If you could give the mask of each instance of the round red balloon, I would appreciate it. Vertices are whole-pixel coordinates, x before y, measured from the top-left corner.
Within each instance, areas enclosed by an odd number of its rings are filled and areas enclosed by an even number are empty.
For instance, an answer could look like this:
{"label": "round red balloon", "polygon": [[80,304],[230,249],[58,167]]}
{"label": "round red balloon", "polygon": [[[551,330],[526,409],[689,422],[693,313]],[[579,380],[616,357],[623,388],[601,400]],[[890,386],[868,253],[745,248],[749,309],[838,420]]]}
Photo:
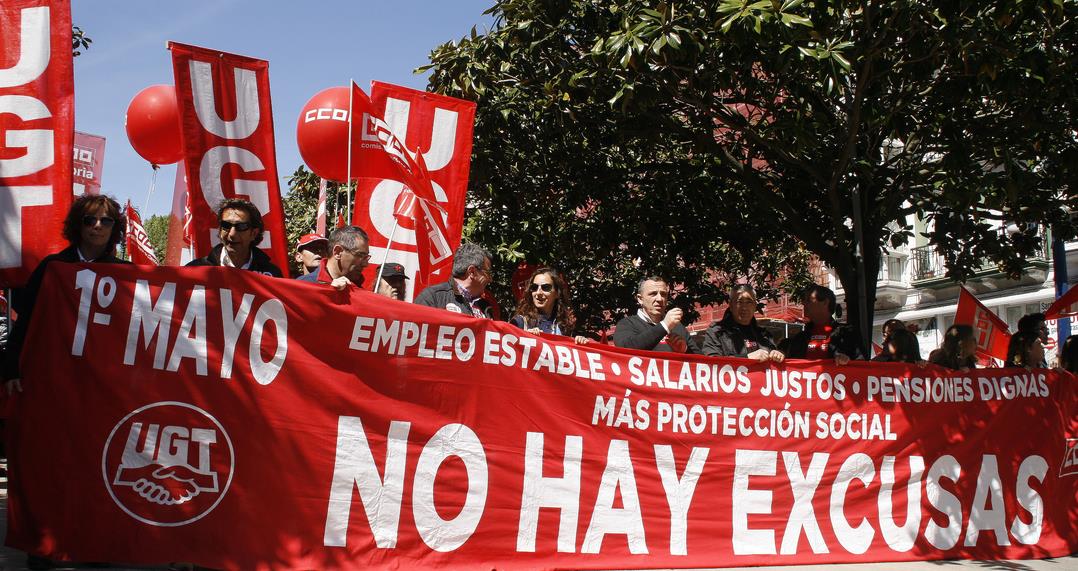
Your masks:
{"label": "round red balloon", "polygon": [[180,122],[177,98],[175,88],[170,85],[155,85],[143,89],[131,100],[126,113],[125,126],[129,141],[138,154],[151,163],[157,165],[171,164],[180,160],[183,156]]}
{"label": "round red balloon", "polygon": [[[297,128],[297,144],[302,158],[312,172],[325,179],[344,183],[347,177],[349,87],[332,87],[317,93],[304,106],[298,119]],[[357,160],[359,134],[357,125],[353,137],[353,160]]]}

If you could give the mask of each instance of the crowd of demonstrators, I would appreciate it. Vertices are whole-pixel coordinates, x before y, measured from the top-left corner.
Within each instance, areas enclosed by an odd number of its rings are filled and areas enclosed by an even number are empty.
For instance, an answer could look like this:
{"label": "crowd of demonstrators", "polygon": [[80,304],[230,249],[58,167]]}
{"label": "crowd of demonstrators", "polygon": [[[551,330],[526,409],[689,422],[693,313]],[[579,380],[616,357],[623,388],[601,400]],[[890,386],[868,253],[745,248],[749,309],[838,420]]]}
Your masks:
{"label": "crowd of demonstrators", "polygon": [[784,361],[784,354],[778,350],[770,334],[756,323],[755,314],[758,310],[758,302],[754,289],[748,285],[735,285],[731,291],[729,307],[721,320],[711,325],[705,333],[701,352],[707,356],[744,357],[762,362],[769,361],[780,362]]}
{"label": "crowd of demonstrators", "polygon": [[613,340],[615,345],[619,347],[669,352],[694,353],[695,349],[689,343],[689,333],[682,323],[683,310],[676,307],[667,310],[671,290],[663,277],[651,276],[642,279],[638,284],[636,298],[639,308],[635,314],[627,315],[616,324]]}
{"label": "crowd of demonstrators", "polygon": [[974,328],[970,325],[956,324],[949,327],[945,332],[942,345],[931,353],[928,362],[953,370],[965,371],[975,369],[977,365],[976,356],[977,342]]}
{"label": "crowd of demonstrators", "polygon": [[[570,296],[566,282],[557,270],[549,267],[543,267],[534,271],[528,281],[527,291],[522,295],[510,323],[533,334],[545,333],[572,337],[576,327],[576,319],[572,308]],[[573,337],[577,343],[588,343],[588,338],[579,335]]]}
{"label": "crowd of demonstrators", "polygon": [[352,285],[362,287],[364,280],[363,271],[367,266],[370,259],[368,236],[364,230],[356,226],[345,226],[334,229],[330,234],[328,241],[327,257],[322,258],[316,270],[296,278],[298,280],[313,283],[327,284],[341,291]]}
{"label": "crowd of demonstrators", "polygon": [[298,240],[294,257],[295,262],[299,264],[300,275],[306,275],[318,271],[321,264],[321,260],[327,256],[328,250],[328,240],[321,235],[312,233],[304,235]]}
{"label": "crowd of demonstrators", "polygon": [[14,291],[11,306],[18,316],[9,336],[3,366],[3,373],[8,393],[21,388],[20,356],[36,301],[47,266],[53,262],[130,263],[115,256],[116,245],[123,239],[126,227],[126,219],[118,202],[108,195],[83,195],[75,199],[65,218],[62,233],[70,245],[61,251],[45,257],[34,270],[23,288]]}
{"label": "crowd of demonstrators", "polygon": [[803,331],[783,341],[778,349],[788,358],[809,359],[833,359],[837,365],[844,365],[853,359],[863,360],[867,357],[863,352],[860,336],[855,327],[836,321],[836,315],[841,315],[835,294],[831,289],[821,285],[813,285],[806,290],[802,299],[805,317],[808,321]]}
{"label": "crowd of demonstrators", "polygon": [[465,242],[460,245],[455,253],[452,268],[452,276],[448,281],[425,288],[414,300],[416,304],[443,309],[480,318],[492,318],[494,314],[493,303],[483,295],[487,286],[491,283],[492,257],[489,252],[476,244]]}
{"label": "crowd of demonstrators", "polygon": [[256,247],[262,240],[264,233],[263,219],[257,206],[245,199],[223,199],[217,210],[219,244],[213,248],[207,256],[190,261],[186,266],[217,266],[237,268],[260,273],[274,277],[283,277],[281,270],[269,260],[269,256]]}

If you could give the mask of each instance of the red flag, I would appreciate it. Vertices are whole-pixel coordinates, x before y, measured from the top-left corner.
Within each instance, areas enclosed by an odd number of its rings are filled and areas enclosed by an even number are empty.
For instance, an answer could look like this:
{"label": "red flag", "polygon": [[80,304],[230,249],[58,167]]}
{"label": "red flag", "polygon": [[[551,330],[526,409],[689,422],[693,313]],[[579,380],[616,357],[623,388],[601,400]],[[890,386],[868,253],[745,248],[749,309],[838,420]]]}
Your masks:
{"label": "red flag", "polygon": [[966,288],[962,286],[960,293],[955,316],[954,323],[974,326],[977,342],[978,354],[985,357],[990,357],[1006,361],[1008,347],[1011,335],[1005,322],[977,300]]}
{"label": "red flag", "polygon": [[337,224],[336,228],[341,228],[347,225],[343,212],[338,212]]}
{"label": "red flag", "polygon": [[75,131],[74,135],[73,158],[74,167],[73,174],[73,195],[78,196],[84,194],[100,194],[104,154],[106,139],[100,136]]}
{"label": "red flag", "polygon": [[5,0],[0,7],[0,139],[0,287],[20,287],[43,257],[64,247],[62,232],[63,221],[72,201],[72,158],[74,111],[70,5],[69,1]]}
{"label": "red flag", "polygon": [[174,184],[173,201],[169,221],[168,238],[165,257],[165,264],[172,266],[185,265],[191,258],[189,246],[190,242],[188,234],[190,228],[188,200],[186,188],[185,163],[181,160],[177,167]]}
{"label": "red flag", "polygon": [[159,262],[138,213],[128,200],[126,207],[126,217],[127,221],[126,238],[126,248],[131,261],[137,265],[148,265],[157,266]]}
{"label": "red flag", "polygon": [[1078,315],[1078,287],[1071,287],[1051,305],[1045,313],[1045,318],[1048,320],[1063,318]]}
{"label": "red flag", "polygon": [[267,61],[170,42],[183,137],[195,256],[205,256],[218,240],[216,210],[219,203],[226,198],[246,198],[257,206],[263,216],[264,232],[259,246],[287,276],[288,256],[275,153]]}
{"label": "red flag", "polygon": [[317,234],[324,237],[326,236],[326,212],[327,190],[327,181],[324,179],[320,179],[318,201],[317,205],[316,230]]}

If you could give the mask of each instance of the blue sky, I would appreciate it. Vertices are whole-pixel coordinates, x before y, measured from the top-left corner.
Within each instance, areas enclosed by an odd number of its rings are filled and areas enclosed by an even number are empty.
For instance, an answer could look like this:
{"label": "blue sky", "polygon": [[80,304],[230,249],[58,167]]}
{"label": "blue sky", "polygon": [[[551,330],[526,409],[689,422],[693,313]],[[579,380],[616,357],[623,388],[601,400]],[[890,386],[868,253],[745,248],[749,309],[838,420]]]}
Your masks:
{"label": "blue sky", "polygon": [[[72,19],[93,41],[91,48],[75,59],[76,130],[107,137],[102,180],[104,192],[143,208],[151,178],[151,168],[130,146],[124,130],[124,115],[131,98],[145,86],[173,83],[171,58],[164,45],[171,40],[269,60],[278,170],[283,178],[302,163],[295,141],[295,122],[305,101],[324,88],[346,84],[351,77],[366,90],[373,79],[424,90],[427,78],[411,72],[426,62],[432,47],[467,35],[473,26],[486,31],[493,21],[482,13],[494,0],[298,1],[268,0],[197,0],[185,2],[146,0],[72,0]],[[169,211],[176,166],[168,164],[159,170],[156,189],[144,218]],[[282,193],[288,188],[282,179]]]}

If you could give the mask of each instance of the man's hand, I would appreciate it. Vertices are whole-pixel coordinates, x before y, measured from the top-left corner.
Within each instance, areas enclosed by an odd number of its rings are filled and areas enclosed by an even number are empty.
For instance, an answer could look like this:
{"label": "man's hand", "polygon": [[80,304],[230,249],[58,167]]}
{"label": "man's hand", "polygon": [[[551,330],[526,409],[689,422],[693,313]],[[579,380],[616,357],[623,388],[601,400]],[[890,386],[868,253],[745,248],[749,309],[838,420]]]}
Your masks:
{"label": "man's hand", "polygon": [[589,343],[590,340],[586,337],[584,336],[578,335],[574,337],[574,340],[576,344],[581,344],[581,345]]}
{"label": "man's hand", "polygon": [[770,360],[770,354],[769,350],[765,349],[759,349],[752,352],[747,355],[747,358],[754,360],[758,362],[765,362]]}
{"label": "man's hand", "polygon": [[[687,341],[679,335],[667,335],[666,342],[673,352],[683,353],[687,351]],[[680,310],[678,310],[680,314]]]}
{"label": "man's hand", "polygon": [[673,327],[681,323],[683,316],[683,310],[679,308],[673,308],[668,311],[664,317],[663,322],[666,326],[668,331],[672,331]]}
{"label": "man's hand", "polygon": [[330,284],[333,288],[339,291],[345,291],[353,283],[346,276],[342,276],[334,279]]}
{"label": "man's hand", "polygon": [[8,396],[12,396],[16,392],[24,392],[21,383],[21,378],[15,378],[9,380],[5,382],[5,388]]}
{"label": "man's hand", "polygon": [[785,355],[781,351],[775,350],[771,350],[769,353],[769,359],[776,363],[781,363],[785,360]]}
{"label": "man's hand", "polygon": [[834,355],[834,360],[836,365],[840,366],[844,366],[850,362],[850,357],[842,353],[836,352]]}

